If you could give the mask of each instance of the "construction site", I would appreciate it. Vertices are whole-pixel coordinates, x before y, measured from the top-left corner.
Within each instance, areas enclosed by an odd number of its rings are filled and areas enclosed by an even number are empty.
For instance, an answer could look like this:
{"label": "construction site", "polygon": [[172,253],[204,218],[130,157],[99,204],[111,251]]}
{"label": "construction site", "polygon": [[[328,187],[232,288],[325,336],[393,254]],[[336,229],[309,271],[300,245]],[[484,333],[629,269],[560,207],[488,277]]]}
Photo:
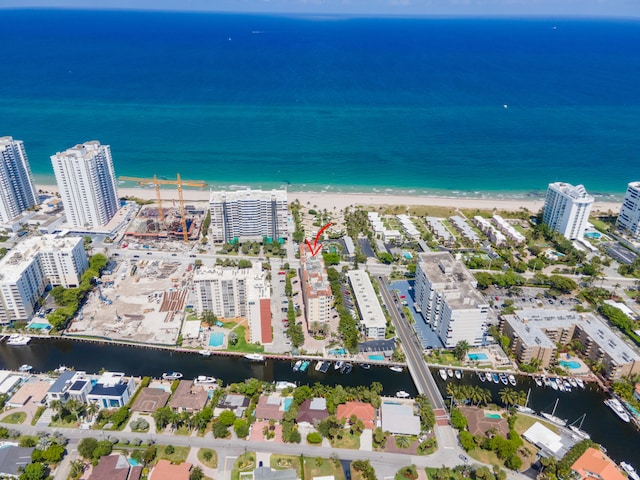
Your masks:
{"label": "construction site", "polygon": [[[119,177],[120,180],[135,182],[141,186],[154,186],[156,195],[155,205],[143,205],[135,219],[130,224],[128,229],[125,233],[125,237],[133,237],[141,240],[162,239],[180,239],[187,243],[199,238],[207,207],[197,206],[193,204],[185,204],[183,196],[183,187],[207,188],[207,184],[202,181],[196,181],[182,180],[178,173],[177,180],[158,179],[154,174],[154,178]],[[161,186],[177,186],[178,200],[163,201]]]}
{"label": "construction site", "polygon": [[184,265],[175,261],[152,260],[126,261],[119,262],[111,275],[103,275],[76,317],[66,331],[68,335],[77,335],[101,337],[113,340],[120,340],[158,344],[175,344],[181,328],[185,304],[190,291],[192,264]]}

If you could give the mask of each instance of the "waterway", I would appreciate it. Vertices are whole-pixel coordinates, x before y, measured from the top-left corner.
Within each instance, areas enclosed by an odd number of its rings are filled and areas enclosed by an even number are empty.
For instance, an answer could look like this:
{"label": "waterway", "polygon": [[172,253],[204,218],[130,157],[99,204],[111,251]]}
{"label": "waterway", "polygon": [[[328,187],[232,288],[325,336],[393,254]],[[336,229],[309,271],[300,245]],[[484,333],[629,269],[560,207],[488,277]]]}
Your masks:
{"label": "waterway", "polygon": [[[418,393],[408,372],[396,373],[385,367],[372,367],[369,371],[355,366],[351,374],[343,375],[332,368],[325,374],[314,371],[314,362],[306,373],[296,373],[292,372],[292,361],[272,360],[261,363],[254,363],[240,357],[217,356],[203,357],[195,353],[186,353],[119,345],[101,344],[63,339],[35,339],[26,347],[12,347],[0,344],[0,369],[16,369],[23,364],[31,364],[36,372],[50,371],[62,365],[89,372],[96,372],[103,368],[138,376],[160,377],[164,371],[181,371],[186,379],[201,375],[213,376],[222,379],[225,384],[240,382],[252,377],[267,381],[289,381],[301,384],[312,384],[316,382],[329,385],[359,386],[379,382],[383,385],[383,394],[393,396],[398,390],[405,390],[413,396]],[[585,390],[575,389],[570,393],[558,392],[551,389],[537,387],[529,377],[520,377],[516,388],[526,391],[531,388],[529,406],[536,411],[551,411],[555,402],[559,398],[556,415],[572,422],[586,412],[583,429],[591,434],[592,439],[606,447],[610,456],[618,461],[626,460],[640,469],[640,433],[631,426],[620,421],[610,409],[603,404],[606,395],[594,385],[589,385]],[[498,393],[505,385],[480,382],[475,374],[466,372],[461,380],[452,379],[448,381],[481,386],[490,390],[495,400],[499,398]],[[442,394],[446,396],[446,383],[434,371],[434,376]]]}

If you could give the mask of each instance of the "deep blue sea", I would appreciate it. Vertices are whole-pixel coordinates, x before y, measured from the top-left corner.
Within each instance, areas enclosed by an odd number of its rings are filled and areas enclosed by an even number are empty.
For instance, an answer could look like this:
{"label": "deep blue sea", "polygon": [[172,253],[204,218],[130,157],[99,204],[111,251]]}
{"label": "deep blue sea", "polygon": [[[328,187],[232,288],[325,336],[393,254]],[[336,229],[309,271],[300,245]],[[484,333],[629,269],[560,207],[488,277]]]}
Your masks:
{"label": "deep blue sea", "polygon": [[274,186],[287,185],[293,190],[378,191],[451,194],[528,195],[545,190],[550,181],[582,182],[591,193],[621,195],[629,181],[640,180],[640,24],[637,20],[505,19],[297,18],[182,13],[18,10],[0,10],[0,41],[4,57],[0,65],[0,134],[23,139],[37,180],[54,183],[49,155],[93,138],[111,146],[117,175],[201,178],[213,184]]}

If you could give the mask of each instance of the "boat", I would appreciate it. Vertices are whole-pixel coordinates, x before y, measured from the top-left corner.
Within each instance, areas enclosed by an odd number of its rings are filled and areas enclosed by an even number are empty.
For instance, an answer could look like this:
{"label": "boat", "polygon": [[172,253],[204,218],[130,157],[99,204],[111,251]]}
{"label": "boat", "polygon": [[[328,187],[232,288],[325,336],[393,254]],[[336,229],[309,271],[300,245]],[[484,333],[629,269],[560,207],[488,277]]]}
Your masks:
{"label": "boat", "polygon": [[539,387],[542,387],[543,385],[543,381],[541,377],[537,376],[535,376],[534,379],[535,384]]}
{"label": "boat", "polygon": [[207,357],[211,356],[211,352],[208,350],[202,350],[199,352],[201,356]]}
{"label": "boat", "polygon": [[7,345],[18,346],[24,346],[28,344],[31,340],[31,337],[19,335],[20,334],[12,334],[7,341]]}
{"label": "boat", "polygon": [[319,370],[322,373],[326,373],[328,370],[330,366],[330,362],[326,361],[327,362],[323,362],[323,363]]}
{"label": "boat", "polygon": [[508,379],[506,375],[507,374],[501,373],[500,372],[499,377],[500,381],[505,385],[509,384],[508,383]]}
{"label": "boat", "polygon": [[571,390],[571,386],[570,382],[566,379],[564,380],[563,381],[563,385],[565,389],[565,391],[570,392]]}
{"label": "boat", "polygon": [[560,426],[566,426],[566,420],[560,418],[554,415],[558,404],[559,399],[556,399],[553,410],[550,414],[545,412],[541,412],[541,415],[548,420],[553,423]]}
{"label": "boat", "polygon": [[571,376],[568,380],[572,388],[577,388],[578,386],[577,381],[572,377]]}
{"label": "boat", "polygon": [[559,390],[557,389],[559,388],[555,378],[550,378],[549,381],[550,386],[555,390]]}
{"label": "boat", "polygon": [[388,368],[391,370],[391,371],[399,373],[403,371],[403,367],[399,366],[392,366]]}
{"label": "boat", "polygon": [[265,359],[264,355],[257,353],[250,353],[244,355],[244,358],[249,360],[252,361],[261,362],[265,360]]}
{"label": "boat", "polygon": [[456,379],[461,379],[462,375],[462,372],[459,370],[455,370],[454,375]]}
{"label": "boat", "polygon": [[439,374],[444,381],[448,380],[447,379],[447,374],[445,369],[439,369]]}
{"label": "boat", "polygon": [[293,367],[293,371],[296,372],[298,372],[299,371],[302,364],[302,360],[297,360],[299,361],[296,361]]}
{"label": "boat", "polygon": [[498,374],[494,372],[492,375],[492,379],[495,384],[498,384],[500,380]]}
{"label": "boat", "polygon": [[447,369],[447,371],[446,371],[449,378],[453,378],[454,374],[453,375],[453,370],[451,369]]}
{"label": "boat", "polygon": [[396,393],[396,397],[399,398],[409,398],[410,396],[410,394],[405,391],[401,390]]}
{"label": "boat", "polygon": [[486,376],[484,372],[477,372],[478,377],[482,383],[486,381]]}
{"label": "boat", "polygon": [[509,383],[513,386],[516,386],[517,382],[515,376],[513,374],[509,374],[507,378],[508,378]]}
{"label": "boat", "polygon": [[526,401],[524,406],[519,405],[515,405],[516,410],[522,413],[533,414],[535,413],[528,405],[531,389],[529,389],[527,393]]}
{"label": "boat", "polygon": [[32,366],[27,364],[24,364],[20,366],[18,370],[21,372],[29,372],[33,368]]}
{"label": "boat", "polygon": [[296,384],[291,382],[283,381],[278,381],[275,383],[275,387],[277,391],[286,389],[287,388],[296,388]]}
{"label": "boat", "polygon": [[324,366],[324,362],[322,361],[317,361],[315,368],[315,371],[320,371],[323,366]]}
{"label": "boat", "polygon": [[620,465],[623,470],[628,474],[629,478],[633,479],[634,480],[640,480],[640,477],[633,466],[630,464],[626,462],[621,462]]}
{"label": "boat", "polygon": [[621,420],[627,423],[630,422],[630,417],[628,413],[618,399],[614,398],[610,398],[604,402]]}
{"label": "boat", "polygon": [[[582,429],[582,425],[586,417],[586,413],[580,417],[570,424],[568,427],[574,434],[582,439],[590,439],[590,435]],[[574,425],[579,422],[578,426]]]}
{"label": "boat", "polygon": [[162,379],[167,380],[178,380],[182,378],[183,374],[179,372],[171,371],[173,372],[166,372],[162,374]]}
{"label": "boat", "polygon": [[369,370],[371,369],[371,366],[372,365],[364,363],[366,364],[361,364],[360,366],[362,369]]}
{"label": "boat", "polygon": [[351,373],[353,366],[351,363],[345,363],[341,369],[340,368],[340,373],[344,374],[348,374]]}
{"label": "boat", "polygon": [[551,382],[550,378],[543,377],[543,382],[546,388],[547,387],[551,387]]}
{"label": "boat", "polygon": [[334,365],[334,370],[340,370],[344,362],[342,361],[337,361]]}
{"label": "boat", "polygon": [[558,378],[556,381],[557,386],[559,391],[565,392],[565,388],[562,379]]}
{"label": "boat", "polygon": [[60,365],[58,368],[54,369],[54,373],[56,373],[58,374],[63,372],[71,370],[70,369],[70,368],[64,365]]}
{"label": "boat", "polygon": [[214,377],[210,377],[202,375],[198,376],[194,379],[194,385],[211,385],[216,384],[216,380]]}
{"label": "boat", "polygon": [[306,361],[303,361],[299,369],[300,372],[305,372],[308,368],[310,364],[310,361],[304,360]]}
{"label": "boat", "polygon": [[583,380],[579,378],[576,378],[575,380],[579,388],[583,389],[585,388],[585,384]]}

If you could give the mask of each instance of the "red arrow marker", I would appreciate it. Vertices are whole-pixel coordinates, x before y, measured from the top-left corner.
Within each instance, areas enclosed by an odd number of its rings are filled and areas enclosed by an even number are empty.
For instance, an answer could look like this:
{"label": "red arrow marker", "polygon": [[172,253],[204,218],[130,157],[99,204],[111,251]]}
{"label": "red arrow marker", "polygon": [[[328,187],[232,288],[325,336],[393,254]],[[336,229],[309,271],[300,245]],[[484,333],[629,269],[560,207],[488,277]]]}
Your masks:
{"label": "red arrow marker", "polygon": [[305,240],[306,243],[313,257],[314,256],[321,251],[321,247],[322,249],[322,244],[318,244],[318,241],[320,236],[323,232],[325,230],[332,225],[332,223],[328,223],[320,229],[315,239],[313,247],[309,241],[310,240]]}

